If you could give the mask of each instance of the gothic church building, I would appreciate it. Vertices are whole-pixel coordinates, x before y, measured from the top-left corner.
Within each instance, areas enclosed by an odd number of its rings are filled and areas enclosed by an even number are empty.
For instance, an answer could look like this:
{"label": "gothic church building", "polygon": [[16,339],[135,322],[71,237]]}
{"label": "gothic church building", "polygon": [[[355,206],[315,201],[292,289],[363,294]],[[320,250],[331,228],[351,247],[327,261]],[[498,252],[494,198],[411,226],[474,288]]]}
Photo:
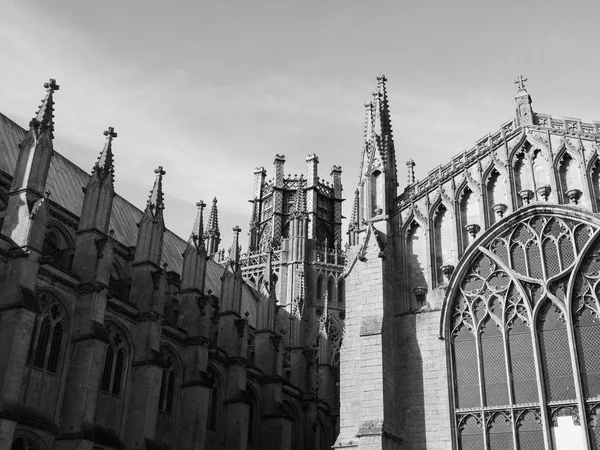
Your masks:
{"label": "gothic church building", "polygon": [[231,247],[221,249],[217,202],[197,202],[197,217],[186,240],[166,229],[163,212],[169,203],[162,190],[169,177],[161,166],[155,171],[152,191],[142,211],[114,192],[114,153],[118,154],[117,134],[111,126],[104,132],[105,142],[90,175],[54,149],[54,104],[59,86],[50,79],[42,104],[26,129],[0,114],[0,397],[0,449],[23,450],[253,449],[292,450],[332,448],[339,429],[339,356],[345,309],[343,270],[344,258],[341,248],[341,169],[334,165],[328,181],[318,176],[318,156],[308,156],[306,175],[284,175],[285,157],[277,154],[271,180],[263,167],[255,169],[248,251],[241,253],[240,228],[234,226]]}
{"label": "gothic church building", "polygon": [[474,147],[432,170],[423,181],[414,180],[413,161],[407,161],[407,186],[399,193],[396,159],[385,76],[380,76],[374,98],[366,106],[365,140],[349,229],[349,246],[346,256],[346,323],[341,357],[340,432],[334,447],[338,449],[460,449],[465,450],[600,449],[600,175],[600,123],[571,118],[556,118],[534,111],[522,77],[517,80],[516,115],[476,142]]}

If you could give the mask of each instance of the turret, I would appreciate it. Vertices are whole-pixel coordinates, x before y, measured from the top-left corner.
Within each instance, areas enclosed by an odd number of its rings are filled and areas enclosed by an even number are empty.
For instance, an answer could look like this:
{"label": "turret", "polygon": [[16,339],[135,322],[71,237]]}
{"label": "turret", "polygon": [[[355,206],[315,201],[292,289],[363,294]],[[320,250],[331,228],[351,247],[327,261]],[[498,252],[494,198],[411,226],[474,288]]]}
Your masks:
{"label": "turret", "polygon": [[530,125],[534,124],[534,115],[531,104],[533,103],[530,96],[525,88],[525,83],[527,80],[527,78],[523,78],[523,76],[519,76],[515,82],[518,87],[518,92],[515,98],[516,104],[517,104],[516,113],[517,120],[519,125]]}

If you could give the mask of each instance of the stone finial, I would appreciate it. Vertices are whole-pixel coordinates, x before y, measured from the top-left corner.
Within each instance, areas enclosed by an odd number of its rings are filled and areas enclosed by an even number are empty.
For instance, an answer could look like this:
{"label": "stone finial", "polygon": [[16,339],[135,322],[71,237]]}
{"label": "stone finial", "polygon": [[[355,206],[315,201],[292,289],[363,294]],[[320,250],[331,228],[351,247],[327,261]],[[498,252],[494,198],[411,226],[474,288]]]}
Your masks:
{"label": "stone finial", "polygon": [[197,244],[200,242],[203,242],[204,231],[203,224],[203,211],[207,204],[201,200],[196,203],[198,210],[197,216],[194,225],[191,235],[192,240]]}
{"label": "stone finial", "polygon": [[92,170],[92,172],[97,172],[104,179],[107,175],[111,174],[111,181],[114,186],[114,160],[112,150],[112,140],[117,137],[117,133],[115,132],[113,127],[107,127],[109,128],[102,133],[107,138],[103,149],[101,152],[99,157]]}
{"label": "stone finial", "polygon": [[162,178],[166,173],[161,165],[155,171],[156,177],[155,182],[153,188],[150,192],[150,196],[147,202],[147,208],[150,208],[156,217],[164,207],[164,196],[162,186]]}
{"label": "stone finial", "polygon": [[54,103],[53,96],[54,92],[59,90],[59,85],[57,85],[55,79],[50,79],[49,82],[44,83],[44,88],[46,88],[46,95],[35,116],[30,122],[29,126],[37,131],[40,134],[47,130],[50,132],[50,137],[53,138],[54,124],[53,120],[54,116]]}
{"label": "stone finial", "polygon": [[481,229],[481,228],[479,224],[469,224],[465,226],[465,227],[470,236],[471,236],[474,240]]}
{"label": "stone finial", "polygon": [[519,75],[515,81],[514,83],[517,85],[518,85],[519,92],[526,92],[525,86],[525,82],[528,81],[526,77],[525,79],[522,75]]}

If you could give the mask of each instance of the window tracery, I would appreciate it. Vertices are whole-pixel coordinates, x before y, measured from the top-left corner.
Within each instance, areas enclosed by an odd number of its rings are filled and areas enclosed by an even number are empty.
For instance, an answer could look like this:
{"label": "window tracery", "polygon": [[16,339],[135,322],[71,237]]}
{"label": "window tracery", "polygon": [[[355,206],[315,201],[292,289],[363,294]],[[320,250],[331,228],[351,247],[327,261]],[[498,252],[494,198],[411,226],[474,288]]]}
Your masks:
{"label": "window tracery", "polygon": [[[546,442],[561,438],[561,420],[569,416],[569,427],[580,427],[585,422],[590,442],[597,442],[597,411],[594,405],[600,403],[600,361],[596,355],[600,343],[600,231],[595,224],[556,215],[538,215],[523,219],[479,249],[453,296],[450,314],[450,342],[454,413],[458,447],[462,449],[479,449],[514,448],[513,441],[519,449],[544,448]],[[570,343],[570,339],[575,341],[574,351]]]}
{"label": "window tracery", "polygon": [[120,397],[122,389],[122,383],[125,378],[126,363],[127,359],[127,343],[122,334],[118,329],[111,324],[108,324],[107,327],[109,335],[109,343],[106,350],[105,360],[103,372],[101,380],[100,390]]}
{"label": "window tracery", "polygon": [[27,363],[35,367],[54,373],[58,371],[62,354],[63,338],[66,331],[66,316],[64,310],[57,300],[43,292],[40,296],[40,303],[45,306],[41,314],[35,320],[29,348]]}

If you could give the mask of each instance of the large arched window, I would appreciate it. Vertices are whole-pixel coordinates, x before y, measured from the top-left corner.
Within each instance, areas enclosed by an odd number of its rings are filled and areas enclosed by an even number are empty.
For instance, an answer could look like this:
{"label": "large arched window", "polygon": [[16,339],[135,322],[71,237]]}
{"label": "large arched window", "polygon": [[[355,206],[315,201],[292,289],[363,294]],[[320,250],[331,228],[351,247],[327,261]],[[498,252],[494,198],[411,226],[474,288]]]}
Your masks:
{"label": "large arched window", "polygon": [[598,407],[600,403],[600,254],[600,228],[592,217],[577,219],[573,211],[559,209],[551,214],[539,207],[532,207],[518,223],[510,222],[494,236],[483,241],[481,246],[468,254],[449,295],[447,331],[450,355],[456,444],[459,449],[544,449],[600,448]]}
{"label": "large arched window", "polygon": [[121,331],[111,324],[107,324],[107,328],[109,333],[109,342],[106,351],[104,367],[100,386],[100,390],[117,396],[121,395],[125,378],[125,374],[127,358],[127,343]]}
{"label": "large arched window", "polygon": [[49,294],[43,292],[40,296],[40,302],[43,308],[42,313],[36,318],[29,347],[27,362],[33,366],[47,371],[51,373],[58,373],[63,354],[63,347],[65,343],[66,336],[66,315],[64,310],[58,301]]}

